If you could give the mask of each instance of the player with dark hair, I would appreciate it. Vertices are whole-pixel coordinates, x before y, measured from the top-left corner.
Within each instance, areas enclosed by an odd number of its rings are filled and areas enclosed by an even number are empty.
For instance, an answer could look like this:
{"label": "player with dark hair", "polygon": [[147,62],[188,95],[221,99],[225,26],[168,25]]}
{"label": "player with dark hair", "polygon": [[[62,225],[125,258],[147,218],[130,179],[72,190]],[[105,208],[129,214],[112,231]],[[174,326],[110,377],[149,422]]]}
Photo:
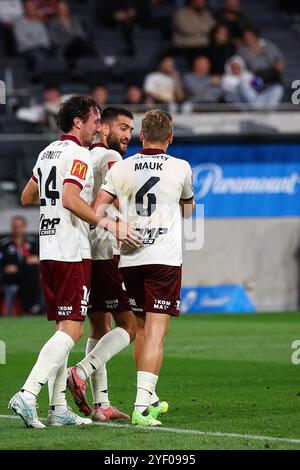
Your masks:
{"label": "player with dark hair", "polygon": [[21,199],[23,205],[32,204],[40,205],[40,243],[41,277],[48,319],[56,322],[56,332],[44,345],[33,368],[21,390],[12,397],[8,406],[22,418],[27,427],[44,428],[37,415],[37,398],[43,385],[48,382],[50,401],[50,408],[47,421],[50,425],[72,425],[89,424],[93,421],[78,416],[68,408],[65,397],[68,354],[83,334],[83,322],[87,314],[90,286],[91,254],[89,225],[99,225],[130,244],[139,245],[137,233],[124,222],[117,222],[107,216],[98,216],[90,206],[94,180],[90,154],[88,149],[100,126],[100,110],[96,102],[88,96],[73,96],[62,105],[57,117],[58,126],[65,132],[60,139],[47,146],[39,155],[33,171],[33,175],[25,187]]}
{"label": "player with dark hair", "polygon": [[[109,233],[97,228],[92,231],[92,280],[89,317],[91,327],[86,349],[87,356],[91,351],[96,354],[95,347],[102,349],[100,338],[105,343],[110,339],[112,343],[126,346],[135,339],[136,325],[134,316],[129,306],[129,301],[123,286],[123,280],[118,267],[118,261],[115,255],[119,253],[115,246],[115,240]],[[99,142],[91,146],[91,156],[95,182],[92,196],[96,197],[98,191],[104,182],[108,170],[117,162],[122,160],[121,155],[125,154],[133,131],[133,114],[125,108],[115,107],[106,107],[101,114],[101,128]],[[90,377],[90,381],[93,398],[93,421],[104,421],[118,419],[129,419],[130,417],[111,405],[109,400],[106,364],[101,362],[100,366]],[[77,377],[76,368],[69,369],[68,386],[75,399],[76,403],[80,410],[89,416],[91,409],[85,397],[85,384]],[[111,217],[120,215],[113,205],[109,210]],[[116,328],[112,331],[112,323],[111,312],[116,322]],[[101,356],[101,352],[97,353]]]}
{"label": "player with dark hair", "polygon": [[168,155],[166,151],[173,138],[173,119],[169,113],[154,109],[147,112],[142,122],[141,138],[144,148],[132,157],[117,163],[110,170],[93,206],[101,212],[118,197],[120,204],[120,213],[126,215],[128,219],[140,232],[143,237],[143,247],[129,249],[123,244],[121,248],[120,267],[125,283],[131,307],[137,318],[138,328],[135,349],[135,357],[137,372],[137,391],[134,411],[132,417],[132,423],[144,426],[154,426],[162,424],[155,418],[168,410],[168,403],[159,401],[155,389],[163,358],[163,344],[171,316],[179,316],[182,254],[181,239],[181,209],[185,217],[191,216],[194,205],[191,168],[188,162]]}

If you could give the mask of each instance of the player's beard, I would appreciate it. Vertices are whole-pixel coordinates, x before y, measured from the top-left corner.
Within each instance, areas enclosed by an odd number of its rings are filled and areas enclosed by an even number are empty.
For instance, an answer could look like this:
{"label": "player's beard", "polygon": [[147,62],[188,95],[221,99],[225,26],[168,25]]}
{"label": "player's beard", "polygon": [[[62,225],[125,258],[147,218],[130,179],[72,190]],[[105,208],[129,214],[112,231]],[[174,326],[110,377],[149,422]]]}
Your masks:
{"label": "player's beard", "polygon": [[125,145],[126,145],[126,149],[124,149],[121,142],[116,135],[112,134],[109,134],[107,138],[107,143],[109,148],[118,152],[122,155],[124,155],[127,151],[127,146],[126,144],[122,144]]}

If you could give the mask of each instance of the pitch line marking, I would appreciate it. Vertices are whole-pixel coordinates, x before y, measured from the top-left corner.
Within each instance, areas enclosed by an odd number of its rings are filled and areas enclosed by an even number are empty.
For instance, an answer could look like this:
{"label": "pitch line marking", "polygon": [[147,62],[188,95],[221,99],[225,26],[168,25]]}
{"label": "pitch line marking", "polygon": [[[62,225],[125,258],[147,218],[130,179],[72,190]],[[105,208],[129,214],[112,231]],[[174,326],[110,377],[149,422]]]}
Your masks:
{"label": "pitch line marking", "polygon": [[[290,443],[295,444],[300,444],[300,439],[295,438],[277,437],[259,435],[245,434],[233,433],[204,431],[184,429],[177,428],[161,427],[153,427],[133,426],[128,424],[108,423],[95,423],[96,426],[104,426],[114,428],[137,429],[148,431],[153,431],[160,432],[158,431],[167,432],[181,434],[189,434],[202,436],[215,437],[235,438],[255,440],[261,441],[282,442]],[[19,416],[9,415],[0,415],[0,419],[19,419]],[[42,422],[47,420],[45,418],[41,418]]]}

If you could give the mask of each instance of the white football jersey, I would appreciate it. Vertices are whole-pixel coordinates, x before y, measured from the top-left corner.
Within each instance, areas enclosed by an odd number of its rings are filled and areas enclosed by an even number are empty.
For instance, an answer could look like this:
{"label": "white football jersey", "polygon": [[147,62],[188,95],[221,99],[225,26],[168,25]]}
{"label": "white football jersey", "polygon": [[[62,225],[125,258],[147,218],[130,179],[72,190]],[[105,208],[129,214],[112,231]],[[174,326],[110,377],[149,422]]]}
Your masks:
{"label": "white football jersey", "polygon": [[[108,171],[115,163],[122,160],[121,156],[117,151],[109,149],[103,144],[94,144],[91,148],[91,158],[94,175],[93,199],[95,199],[98,192],[101,186],[104,182]],[[97,227],[91,231],[92,255],[92,260],[99,260],[112,259],[114,254],[119,254],[116,245],[117,241],[110,232],[109,232]],[[110,216],[114,217],[118,215],[117,209],[112,205],[106,211]]]}
{"label": "white football jersey", "polygon": [[161,264],[179,267],[182,263],[182,247],[180,199],[193,199],[192,171],[188,162],[171,156],[158,149],[144,149],[135,155],[121,162],[116,163],[109,171],[102,189],[119,198],[120,206],[120,211],[131,225],[135,226],[140,232],[144,239],[143,246],[139,248],[132,248],[122,243],[121,252],[120,267],[135,266],[151,264]]}
{"label": "white football jersey", "polygon": [[39,155],[33,171],[33,179],[38,183],[40,199],[40,260],[52,260],[73,262],[91,258],[90,235],[89,224],[81,220],[71,212],[63,207],[62,203],[63,185],[67,182],[72,182],[81,188],[80,196],[90,204],[92,200],[92,193],[94,180],[89,150],[81,146],[76,138],[65,134],[60,140],[55,141],[46,147]]}

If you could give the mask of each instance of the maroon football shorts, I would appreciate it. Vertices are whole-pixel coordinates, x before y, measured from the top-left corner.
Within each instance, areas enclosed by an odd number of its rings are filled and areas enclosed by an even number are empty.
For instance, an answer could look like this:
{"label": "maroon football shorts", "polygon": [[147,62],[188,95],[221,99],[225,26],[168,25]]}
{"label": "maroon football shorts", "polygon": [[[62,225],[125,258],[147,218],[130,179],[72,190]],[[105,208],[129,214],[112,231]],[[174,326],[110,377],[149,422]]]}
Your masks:
{"label": "maroon football shorts", "polygon": [[83,260],[79,262],[69,262],[49,260],[41,261],[41,278],[48,320],[53,320],[58,321],[65,320],[84,321],[88,310],[91,278],[91,260]]}
{"label": "maroon football shorts", "polygon": [[119,313],[131,310],[129,303],[122,276],[118,267],[118,258],[106,260],[96,260],[92,261],[92,276],[91,285],[90,308],[89,313],[101,312],[105,313],[106,312]]}
{"label": "maroon football shorts", "polygon": [[131,308],[135,314],[145,314],[146,312],[159,313],[165,313],[174,316],[179,316],[180,312],[181,267],[182,266],[172,266],[156,264],[145,265],[120,268],[122,273],[127,291]]}

